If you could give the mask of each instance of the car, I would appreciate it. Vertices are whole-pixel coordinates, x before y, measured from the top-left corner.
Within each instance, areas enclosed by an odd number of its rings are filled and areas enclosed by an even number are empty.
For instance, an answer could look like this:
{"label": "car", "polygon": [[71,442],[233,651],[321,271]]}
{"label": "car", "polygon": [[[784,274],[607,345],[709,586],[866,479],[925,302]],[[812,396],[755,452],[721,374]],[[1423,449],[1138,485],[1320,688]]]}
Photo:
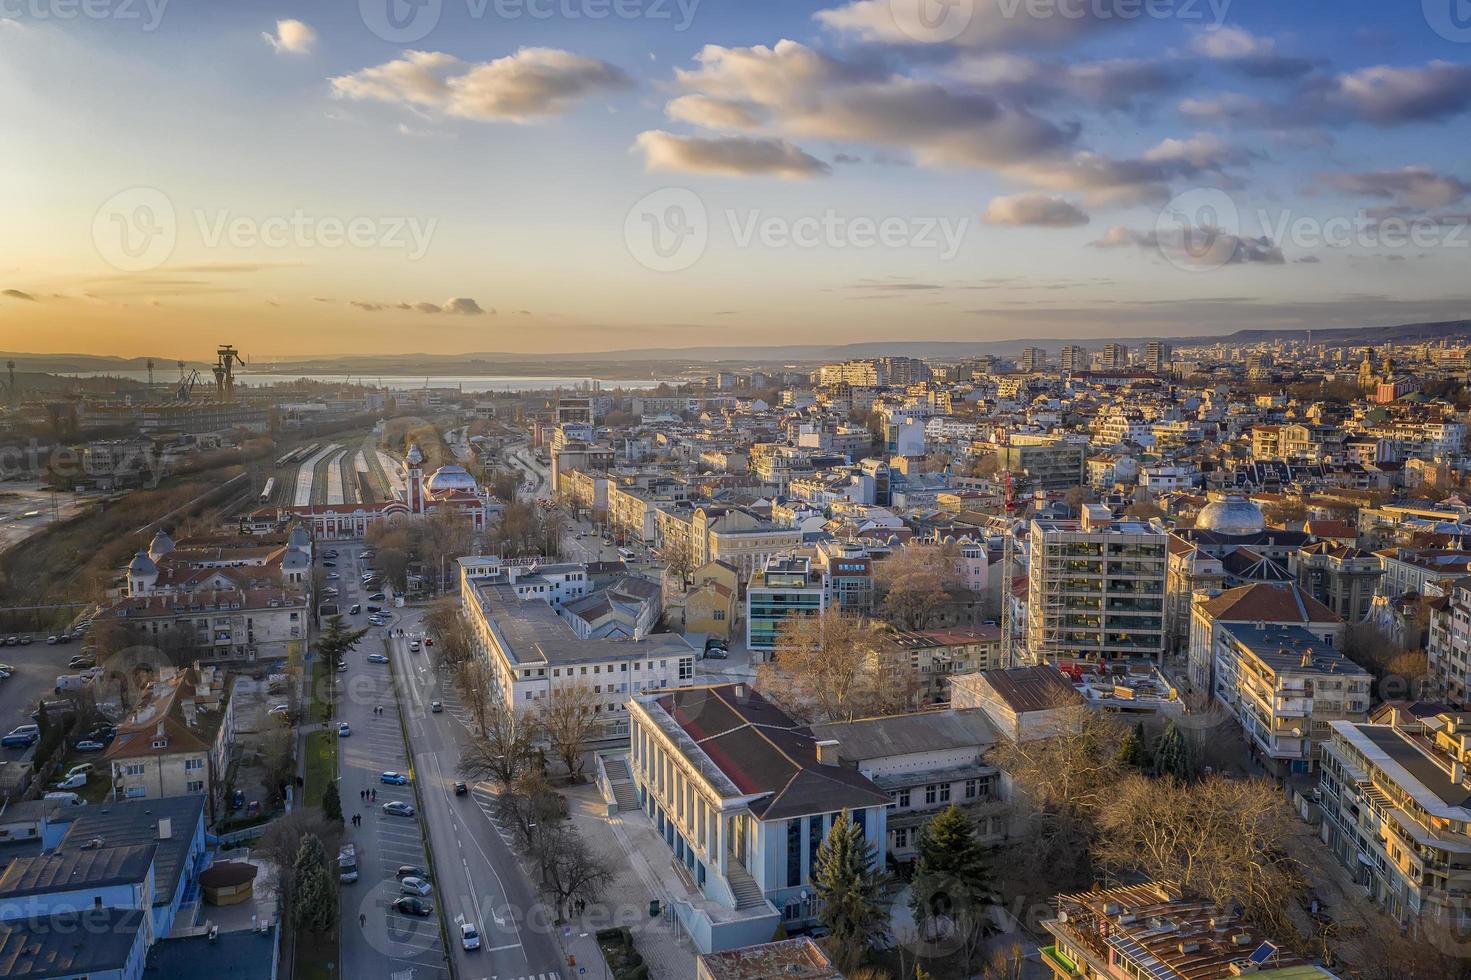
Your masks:
{"label": "car", "polygon": [[431,703],[431,713],[442,713],[443,709],[442,701],[438,700],[433,700]]}
{"label": "car", "polygon": [[288,713],[291,710],[289,704],[285,703],[279,703],[269,709],[268,714],[275,715]]}
{"label": "car", "polygon": [[425,647],[433,647],[434,642],[432,637],[425,637],[423,642]]}
{"label": "car", "polygon": [[374,592],[367,597],[370,602],[380,602],[386,600],[386,595],[382,592]]}
{"label": "car", "polygon": [[346,672],[348,669],[348,664],[344,661],[338,661],[335,666],[335,670],[338,672]]}
{"label": "car", "polygon": [[337,567],[335,562],[328,560],[323,560],[321,563],[322,567],[331,569]]}
{"label": "car", "polygon": [[48,636],[46,641],[47,645],[54,645],[58,643],[58,636],[52,635]]}
{"label": "car", "polygon": [[409,877],[416,877],[431,881],[432,876],[428,870],[420,866],[408,865],[400,865],[396,873],[396,878],[401,879]]}
{"label": "car", "polygon": [[361,604],[354,603],[350,608],[349,613],[351,615],[356,615],[360,613],[362,609]]}
{"label": "car", "polygon": [[238,811],[244,807],[245,803],[245,796],[242,790],[237,790],[232,792],[231,801],[231,807],[232,811]]}
{"label": "car", "polygon": [[382,654],[375,653],[367,655],[366,662],[376,664],[385,664],[389,663],[389,658]]}
{"label": "car", "polygon": [[33,642],[33,638],[29,634],[20,636],[20,645],[29,645]]}
{"label": "car", "polygon": [[382,805],[381,809],[385,814],[410,817],[415,816],[415,810],[413,806],[407,803],[396,801],[390,801]]}
{"label": "car", "polygon": [[14,646],[19,645],[20,640],[18,635],[11,635],[6,637],[5,641],[5,645],[10,646]]}
{"label": "car", "polygon": [[39,740],[40,736],[39,726],[31,724],[18,726],[2,738],[0,738],[0,746],[10,747],[29,746]]}
{"label": "car", "polygon": [[89,657],[83,656],[74,656],[68,662],[68,669],[91,668],[95,666],[95,662]]}
{"label": "car", "polygon": [[407,785],[409,781],[408,775],[393,771],[385,771],[380,774],[380,782],[392,785]]}
{"label": "car", "polygon": [[723,660],[728,659],[728,653],[726,649],[719,647],[713,647],[705,652],[705,658],[710,659]]}
{"label": "car", "polygon": [[105,749],[106,745],[100,741],[89,739],[85,739],[76,743],[75,748],[78,751],[101,751]]}
{"label": "car", "polygon": [[367,605],[367,609],[370,613],[381,612],[383,611],[381,606],[375,605]]}
{"label": "car", "polygon": [[66,778],[81,774],[84,775],[89,774],[95,769],[94,764],[90,763],[80,763],[71,767],[66,774]]}
{"label": "car", "polygon": [[339,556],[339,552],[336,550],[329,550],[324,553],[324,557],[330,559],[335,559]]}
{"label": "car", "polygon": [[421,649],[421,643],[418,639],[410,641],[409,648],[412,652],[419,652]]}
{"label": "car", "polygon": [[458,780],[454,785],[454,792],[456,796],[462,796],[467,795],[468,791],[467,783]]}
{"label": "car", "polygon": [[467,951],[472,951],[480,949],[481,941],[477,928],[471,923],[466,922],[461,924],[460,929],[462,948]]}
{"label": "car", "polygon": [[73,638],[71,634],[62,633],[64,634],[58,634],[57,641],[60,644],[69,644]]}
{"label": "car", "polygon": [[419,917],[428,917],[434,914],[434,905],[416,897],[406,896],[393,901],[393,908],[401,914]]}
{"label": "car", "polygon": [[337,729],[337,733],[339,737],[347,737],[351,735],[351,728],[347,723],[343,722],[338,724]]}
{"label": "car", "polygon": [[78,773],[74,775],[68,775],[54,785],[54,789],[59,791],[72,790],[80,788],[86,785],[88,777],[86,773]]}
{"label": "car", "polygon": [[415,876],[411,876],[400,879],[400,891],[404,894],[424,896],[432,893],[432,887],[429,881]]}
{"label": "car", "polygon": [[341,578],[340,574],[333,572],[326,576],[327,581],[339,581]]}

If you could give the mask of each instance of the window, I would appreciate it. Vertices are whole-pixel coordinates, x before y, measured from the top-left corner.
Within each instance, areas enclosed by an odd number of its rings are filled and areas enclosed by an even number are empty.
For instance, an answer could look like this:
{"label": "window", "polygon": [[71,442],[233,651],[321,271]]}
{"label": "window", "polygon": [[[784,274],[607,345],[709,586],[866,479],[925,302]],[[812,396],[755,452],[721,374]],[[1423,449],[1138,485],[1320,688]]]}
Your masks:
{"label": "window", "polygon": [[204,784],[203,781],[189,781],[186,786],[186,791],[192,793],[202,792]]}
{"label": "window", "polygon": [[683,658],[679,659],[678,674],[680,680],[689,680],[693,678],[693,658]]}
{"label": "window", "polygon": [[979,779],[972,778],[965,780],[965,800],[975,800],[979,793]]}
{"label": "window", "polygon": [[951,783],[939,784],[939,799],[941,803],[949,803],[951,799]]}
{"label": "window", "polygon": [[906,808],[911,805],[911,791],[908,787],[898,791],[897,796],[897,802],[898,806]]}
{"label": "window", "polygon": [[787,887],[797,887],[801,882],[801,840],[802,822],[800,818],[789,819],[787,829],[786,880]]}
{"label": "window", "polygon": [[897,849],[907,848],[909,843],[909,828],[897,828],[893,831],[894,837],[894,847]]}
{"label": "window", "polygon": [[937,786],[933,784],[925,786],[925,803],[929,805],[935,804],[937,799]]}

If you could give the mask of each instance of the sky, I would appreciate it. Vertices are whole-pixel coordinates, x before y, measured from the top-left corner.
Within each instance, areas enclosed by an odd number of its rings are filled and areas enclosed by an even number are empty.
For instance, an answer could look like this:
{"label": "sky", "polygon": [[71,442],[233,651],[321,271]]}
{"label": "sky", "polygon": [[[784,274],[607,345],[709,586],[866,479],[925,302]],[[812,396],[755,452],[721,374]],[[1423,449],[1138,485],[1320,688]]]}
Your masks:
{"label": "sky", "polygon": [[201,357],[230,342],[255,359],[358,353],[562,352],[716,345],[1221,335],[1238,329],[1376,325],[1466,317],[1471,201],[1471,6],[1464,0],[786,0],[0,0],[0,221],[0,350]]}

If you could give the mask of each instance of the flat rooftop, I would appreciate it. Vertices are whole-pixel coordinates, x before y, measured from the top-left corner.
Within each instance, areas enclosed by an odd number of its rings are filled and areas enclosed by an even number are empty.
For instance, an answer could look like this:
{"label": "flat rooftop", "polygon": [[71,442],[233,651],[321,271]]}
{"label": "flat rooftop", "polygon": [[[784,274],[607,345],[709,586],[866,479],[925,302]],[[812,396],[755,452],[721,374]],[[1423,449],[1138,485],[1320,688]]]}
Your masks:
{"label": "flat rooftop", "polygon": [[512,586],[486,579],[474,581],[473,594],[487,620],[491,622],[501,647],[508,659],[517,667],[577,664],[693,655],[693,650],[678,634],[653,634],[639,641],[599,638],[581,639],[547,602],[538,598],[520,599]]}

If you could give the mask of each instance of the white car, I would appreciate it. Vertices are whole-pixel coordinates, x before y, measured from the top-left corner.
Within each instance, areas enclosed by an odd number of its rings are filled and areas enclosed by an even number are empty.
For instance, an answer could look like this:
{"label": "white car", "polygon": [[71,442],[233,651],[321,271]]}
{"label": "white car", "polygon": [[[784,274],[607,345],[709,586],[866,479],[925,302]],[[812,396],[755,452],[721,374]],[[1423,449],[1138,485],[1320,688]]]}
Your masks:
{"label": "white car", "polygon": [[337,725],[337,734],[341,737],[347,737],[351,735],[351,731],[350,726],[344,722]]}
{"label": "white car", "polygon": [[481,943],[480,937],[477,928],[472,924],[467,922],[461,924],[460,929],[462,946],[464,950],[471,951],[480,949]]}
{"label": "white car", "polygon": [[268,714],[276,715],[277,714],[285,714],[289,712],[290,708],[289,704],[281,703],[270,708]]}
{"label": "white car", "polygon": [[401,879],[400,884],[401,893],[410,895],[427,896],[432,892],[432,887],[429,881],[422,878],[412,876]]}
{"label": "white car", "polygon": [[73,790],[86,785],[87,781],[87,774],[84,772],[73,775],[69,775],[54,785],[54,790]]}
{"label": "white car", "polygon": [[90,774],[93,770],[95,766],[91,763],[80,763],[70,768],[66,774],[66,778],[70,778],[77,775],[85,775]]}

